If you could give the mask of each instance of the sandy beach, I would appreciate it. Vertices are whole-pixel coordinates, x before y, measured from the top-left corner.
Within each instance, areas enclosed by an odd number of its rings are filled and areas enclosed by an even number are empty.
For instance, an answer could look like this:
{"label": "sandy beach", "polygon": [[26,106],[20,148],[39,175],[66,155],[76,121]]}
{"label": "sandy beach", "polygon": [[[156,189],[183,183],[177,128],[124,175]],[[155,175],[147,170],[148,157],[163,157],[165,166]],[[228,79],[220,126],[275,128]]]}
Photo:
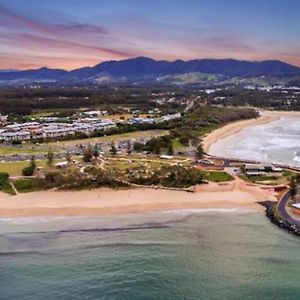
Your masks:
{"label": "sandy beach", "polygon": [[87,191],[44,191],[18,195],[13,197],[2,193],[0,195],[0,217],[22,217],[45,216],[91,216],[128,213],[139,213],[172,210],[186,209],[227,208],[245,208],[249,209],[262,210],[262,208],[255,202],[264,200],[272,195],[269,191],[260,189],[259,187],[249,186],[244,182],[238,180],[225,184],[220,184],[212,183],[198,186],[195,193],[165,190],[145,189],[121,190],[102,189]]}
{"label": "sandy beach", "polygon": [[300,117],[300,112],[292,112],[270,111],[261,111],[261,115],[259,118],[234,122],[229,124],[214,131],[207,135],[203,140],[203,148],[206,153],[209,153],[210,147],[215,143],[220,140],[224,139],[232,135],[238,134],[241,130],[247,127],[252,126],[260,125],[270,123],[280,119],[280,118],[285,116],[296,117]]}

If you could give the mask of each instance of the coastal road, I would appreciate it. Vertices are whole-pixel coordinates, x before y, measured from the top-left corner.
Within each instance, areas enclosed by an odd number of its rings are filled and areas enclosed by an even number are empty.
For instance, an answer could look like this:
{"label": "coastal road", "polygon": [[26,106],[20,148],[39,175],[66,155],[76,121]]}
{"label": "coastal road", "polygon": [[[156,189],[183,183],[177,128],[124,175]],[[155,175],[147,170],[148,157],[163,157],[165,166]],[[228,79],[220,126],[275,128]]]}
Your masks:
{"label": "coastal road", "polygon": [[289,200],[290,200],[290,196],[291,197],[289,192],[286,192],[279,201],[277,205],[277,208],[279,212],[283,219],[292,224],[296,225],[300,227],[300,220],[293,218],[288,212],[286,207]]}

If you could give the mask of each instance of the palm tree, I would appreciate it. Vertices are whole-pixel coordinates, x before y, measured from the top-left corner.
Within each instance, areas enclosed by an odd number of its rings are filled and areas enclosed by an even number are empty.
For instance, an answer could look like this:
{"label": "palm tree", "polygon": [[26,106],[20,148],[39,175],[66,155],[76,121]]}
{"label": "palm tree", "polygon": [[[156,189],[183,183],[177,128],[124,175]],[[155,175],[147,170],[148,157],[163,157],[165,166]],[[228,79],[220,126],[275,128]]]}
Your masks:
{"label": "palm tree", "polygon": [[54,158],[54,154],[50,149],[47,154],[47,164],[48,166],[52,166],[53,164]]}

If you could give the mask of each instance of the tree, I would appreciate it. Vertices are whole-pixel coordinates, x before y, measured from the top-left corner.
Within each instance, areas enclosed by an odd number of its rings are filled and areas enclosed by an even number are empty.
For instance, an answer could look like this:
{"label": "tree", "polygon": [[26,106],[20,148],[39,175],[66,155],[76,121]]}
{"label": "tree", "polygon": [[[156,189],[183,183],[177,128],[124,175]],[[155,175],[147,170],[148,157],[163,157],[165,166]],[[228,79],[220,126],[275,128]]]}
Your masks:
{"label": "tree", "polygon": [[47,154],[47,164],[48,166],[52,166],[53,164],[54,158],[54,154],[50,149]]}
{"label": "tree", "polygon": [[290,181],[290,187],[289,191],[292,198],[293,199],[297,194],[297,182],[295,177],[293,176]]}
{"label": "tree", "polygon": [[161,154],[161,148],[159,143],[157,141],[154,145],[154,149],[153,150],[154,154],[159,155]]}
{"label": "tree", "polygon": [[144,147],[144,144],[137,142],[136,141],[133,145],[133,150],[137,152],[139,152],[143,151]]}
{"label": "tree", "polygon": [[296,176],[296,180],[297,184],[300,184],[300,174],[297,174]]}
{"label": "tree", "polygon": [[203,148],[201,144],[199,144],[196,149],[196,158],[198,159],[202,159],[204,154],[204,152]]}
{"label": "tree", "polygon": [[97,146],[95,146],[93,151],[93,155],[96,159],[97,158],[101,155],[100,154],[99,150]]}
{"label": "tree", "polygon": [[113,156],[117,154],[117,150],[115,144],[113,143],[111,143],[111,147],[110,152]]}
{"label": "tree", "polygon": [[90,163],[92,159],[93,155],[93,151],[91,145],[89,144],[85,149],[84,147],[83,156],[83,161],[86,163]]}
{"label": "tree", "polygon": [[127,141],[127,154],[131,155],[130,154],[132,153],[132,149],[131,142],[129,141]]}
{"label": "tree", "polygon": [[4,172],[0,172],[0,186],[1,186],[7,183],[7,182],[9,178],[9,174]]}
{"label": "tree", "polygon": [[174,154],[173,145],[171,141],[168,146],[167,153],[168,155],[173,156]]}
{"label": "tree", "polygon": [[36,166],[35,156],[32,156],[30,162],[30,166],[35,172]]}
{"label": "tree", "polygon": [[24,168],[22,171],[23,176],[30,176],[34,175],[34,174],[36,167],[35,157],[33,156],[31,159],[29,166]]}
{"label": "tree", "polygon": [[66,155],[65,157],[69,164],[70,163],[71,163],[72,158],[70,152],[68,151],[67,150]]}

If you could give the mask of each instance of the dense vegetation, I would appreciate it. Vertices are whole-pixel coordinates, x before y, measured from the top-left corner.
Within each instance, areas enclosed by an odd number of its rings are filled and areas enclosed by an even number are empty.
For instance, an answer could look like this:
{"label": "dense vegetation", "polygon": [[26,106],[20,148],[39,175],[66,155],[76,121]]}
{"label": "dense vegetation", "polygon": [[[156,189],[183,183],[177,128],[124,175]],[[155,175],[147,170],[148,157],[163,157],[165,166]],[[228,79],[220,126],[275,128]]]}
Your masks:
{"label": "dense vegetation", "polygon": [[[0,113],[5,113],[21,115],[29,115],[37,111],[61,111],[62,116],[67,116],[71,113],[75,113],[77,108],[97,108],[107,110],[110,112],[122,112],[125,107],[132,107],[146,111],[156,106],[154,102],[149,101],[154,98],[152,94],[158,92],[166,92],[164,88],[158,89],[154,88],[130,87],[115,88],[107,87],[85,87],[75,88],[71,87],[67,88],[61,87],[46,87],[37,89],[25,88],[8,88],[0,90]],[[191,93],[188,91],[182,91],[175,88],[171,91],[179,97],[183,97]],[[162,109],[169,108],[178,109],[178,104],[174,103],[170,103],[165,106],[159,107]]]}
{"label": "dense vegetation", "polygon": [[203,183],[203,173],[193,168],[187,168],[180,166],[164,166],[159,169],[155,170],[153,173],[149,174],[144,170],[139,170],[139,176],[131,175],[130,181],[136,184],[146,185],[150,185],[179,188],[187,188],[199,184]]}
{"label": "dense vegetation", "polygon": [[90,189],[103,187],[116,188],[127,187],[128,185],[118,178],[120,177],[114,172],[106,171],[97,169],[97,170],[91,168],[87,174],[82,174],[79,170],[72,172],[50,172],[45,175],[45,178],[40,178],[20,179],[15,182],[15,186],[19,192],[30,192],[40,190],[44,190],[54,188],[62,189],[67,190],[73,190]]}
{"label": "dense vegetation", "polygon": [[216,105],[229,106],[251,106],[255,107],[272,109],[277,110],[300,110],[300,94],[294,91],[277,89],[268,91],[256,90],[251,90],[243,89],[234,88],[225,90],[219,90],[209,95],[207,98],[208,103]]}
{"label": "dense vegetation", "polygon": [[0,175],[0,190],[7,193],[14,195],[15,193],[13,189],[12,188],[12,187],[9,182],[9,175],[10,174],[6,173],[1,172]]}
{"label": "dense vegetation", "polygon": [[190,144],[195,147],[199,144],[201,137],[205,134],[221,126],[234,121],[254,118],[258,117],[258,113],[253,109],[231,108],[220,108],[204,106],[206,107],[198,106],[191,112],[184,114],[182,119],[157,125],[158,128],[163,129],[170,129],[170,133],[168,136],[153,138],[144,145],[139,143],[134,143],[134,150],[139,152],[144,151],[150,152],[156,154],[166,153],[172,155],[174,151],[172,145],[172,141],[178,139],[181,144],[188,147]]}

